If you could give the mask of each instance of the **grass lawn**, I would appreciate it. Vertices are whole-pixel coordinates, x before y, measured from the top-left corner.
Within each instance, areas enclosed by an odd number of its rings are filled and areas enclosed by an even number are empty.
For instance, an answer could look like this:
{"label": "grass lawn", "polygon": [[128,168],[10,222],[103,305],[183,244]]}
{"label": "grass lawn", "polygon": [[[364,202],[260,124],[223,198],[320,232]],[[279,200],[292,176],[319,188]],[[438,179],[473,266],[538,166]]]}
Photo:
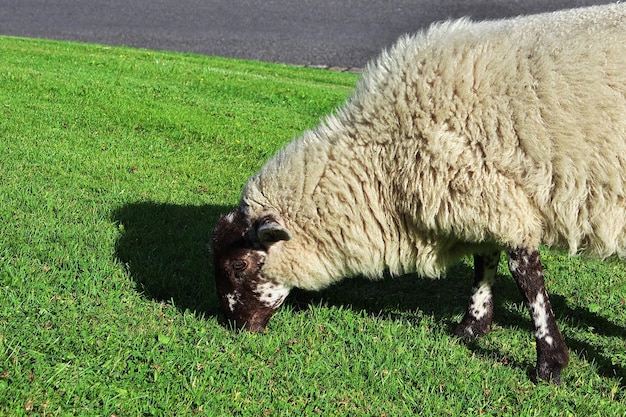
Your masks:
{"label": "grass lawn", "polygon": [[491,334],[469,344],[453,337],[450,330],[463,314],[471,283],[471,262],[465,261],[452,268],[446,278],[434,280],[409,276],[374,282],[352,279],[320,293],[295,292],[272,320],[266,334],[232,333],[220,324],[207,246],[208,236],[220,213],[236,205],[244,182],[277,149],[343,102],[354,86],[357,76],[318,70],[182,54],[5,37],[0,37],[0,415],[87,415],[120,416],[183,415],[230,416],[318,415],[331,416],[442,416],[503,415],[544,416],[626,416],[626,263],[616,260],[601,262],[567,258],[557,252],[543,251],[549,293],[573,358],[560,387],[531,383],[527,375],[536,362],[531,323],[503,261],[496,299],[496,324]]}

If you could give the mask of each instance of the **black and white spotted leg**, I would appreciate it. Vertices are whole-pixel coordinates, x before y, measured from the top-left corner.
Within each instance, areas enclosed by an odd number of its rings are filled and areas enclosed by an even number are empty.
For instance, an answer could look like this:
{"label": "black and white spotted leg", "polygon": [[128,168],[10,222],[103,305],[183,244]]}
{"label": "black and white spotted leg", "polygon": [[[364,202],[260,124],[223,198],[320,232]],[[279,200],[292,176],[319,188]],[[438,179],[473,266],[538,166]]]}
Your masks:
{"label": "black and white spotted leg", "polygon": [[529,309],[533,321],[536,340],[537,356],[537,364],[536,371],[539,378],[556,384],[560,383],[560,371],[569,363],[569,353],[561,333],[557,325],[545,287],[541,263],[538,251],[517,248],[508,252],[508,262],[509,268],[520,290]]}
{"label": "black and white spotted leg", "polygon": [[458,336],[464,338],[473,338],[487,333],[490,329],[493,317],[493,302],[492,287],[495,281],[496,272],[500,257],[500,251],[487,254],[474,254],[474,280],[471,300],[464,317],[460,324],[455,328],[454,333]]}

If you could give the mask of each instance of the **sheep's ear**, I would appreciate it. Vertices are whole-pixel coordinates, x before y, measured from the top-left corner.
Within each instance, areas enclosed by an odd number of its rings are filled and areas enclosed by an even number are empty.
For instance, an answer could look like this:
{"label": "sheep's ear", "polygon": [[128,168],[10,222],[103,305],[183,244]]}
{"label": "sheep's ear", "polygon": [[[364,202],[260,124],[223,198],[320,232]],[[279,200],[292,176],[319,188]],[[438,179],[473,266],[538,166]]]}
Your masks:
{"label": "sheep's ear", "polygon": [[257,235],[259,240],[264,246],[268,247],[274,243],[281,241],[285,241],[290,240],[291,237],[289,231],[282,225],[272,217],[268,217],[261,222],[258,227],[257,231]]}

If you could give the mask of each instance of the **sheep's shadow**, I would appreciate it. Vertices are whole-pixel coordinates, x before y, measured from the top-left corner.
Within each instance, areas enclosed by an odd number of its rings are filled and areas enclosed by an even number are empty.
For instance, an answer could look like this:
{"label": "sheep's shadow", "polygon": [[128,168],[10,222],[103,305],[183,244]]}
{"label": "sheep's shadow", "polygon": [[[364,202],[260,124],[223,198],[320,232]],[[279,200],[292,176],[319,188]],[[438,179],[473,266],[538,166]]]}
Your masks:
{"label": "sheep's shadow", "polygon": [[[342,282],[320,292],[294,291],[287,300],[294,310],[306,309],[309,305],[348,306],[352,309],[363,311],[372,316],[399,317],[410,320],[418,310],[425,314],[430,315],[451,334],[465,310],[470,296],[473,273],[473,267],[461,262],[450,268],[444,278],[434,279],[409,275],[378,281],[371,281],[359,278]],[[594,333],[606,337],[619,337],[626,342],[626,329],[595,313],[586,308],[569,305],[566,299],[548,288],[552,305],[558,320],[566,321],[569,328],[574,328],[585,331],[592,327]],[[511,276],[499,273],[497,283],[494,287],[494,319],[497,325],[507,328],[516,328],[532,333],[532,322],[526,308],[508,308],[512,303],[522,306],[522,297]],[[599,374],[606,377],[619,379],[622,387],[626,389],[626,369],[620,365],[613,364],[611,357],[615,352],[606,351],[600,346],[591,344],[587,339],[566,333],[564,337],[571,352],[594,363]],[[464,343],[467,347],[481,357],[490,358],[499,358],[504,355],[496,348],[471,340]],[[508,361],[509,366],[515,366],[525,369],[528,374],[534,376],[534,362],[517,363],[513,361]]]}
{"label": "sheep's shadow", "polygon": [[213,205],[190,206],[149,202],[140,202],[126,205],[116,210],[111,217],[119,226],[121,234],[116,243],[116,259],[125,265],[130,277],[136,282],[138,290],[147,297],[162,302],[173,303],[180,311],[190,310],[201,316],[219,316],[218,305],[212,279],[212,267],[208,246],[210,234],[221,213],[228,211],[229,207]]}
{"label": "sheep's shadow", "polygon": [[[172,302],[180,311],[190,310],[201,316],[220,317],[213,279],[212,264],[208,248],[209,236],[221,213],[227,212],[231,207],[213,205],[193,206],[142,202],[125,205],[113,213],[113,220],[119,224],[121,234],[116,245],[116,259],[125,265],[131,278],[137,283],[137,289],[147,297],[161,302]],[[326,290],[314,293],[294,290],[286,302],[295,310],[307,309],[309,305],[343,306],[375,316],[383,315],[391,320],[396,318],[411,319],[418,310],[432,317],[450,333],[463,313],[469,300],[473,273],[473,268],[465,263],[458,263],[448,270],[447,277],[439,279],[423,278],[413,275],[373,281],[358,278],[346,280]],[[604,336],[626,338],[626,329],[585,308],[568,305],[566,299],[548,288],[554,310],[558,318],[567,319],[568,326],[582,329],[593,328],[596,333]],[[532,326],[528,313],[524,310],[506,308],[511,303],[521,303],[521,297],[511,277],[501,274],[495,288],[495,321],[504,328],[521,328],[531,333]],[[573,352],[595,363],[601,375],[626,381],[626,368],[612,363],[610,354],[586,340],[565,334],[566,342]],[[481,356],[490,358],[501,357],[502,353],[481,343],[467,342],[466,347]],[[525,368],[530,372],[535,363],[510,363],[510,365]]]}

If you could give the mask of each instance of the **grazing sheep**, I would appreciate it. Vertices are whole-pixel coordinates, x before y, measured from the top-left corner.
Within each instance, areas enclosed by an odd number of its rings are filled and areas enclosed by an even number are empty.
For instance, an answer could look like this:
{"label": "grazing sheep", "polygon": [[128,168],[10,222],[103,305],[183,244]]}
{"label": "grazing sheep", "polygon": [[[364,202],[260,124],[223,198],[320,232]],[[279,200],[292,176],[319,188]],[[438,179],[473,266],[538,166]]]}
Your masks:
{"label": "grazing sheep", "polygon": [[366,68],[355,92],[342,108],[280,151],[246,184],[238,209],[220,219],[212,238],[217,288],[225,317],[252,331],[262,330],[293,286],[316,291],[348,276],[382,277],[384,270],[396,275],[412,272],[434,277],[462,256],[474,254],[475,276],[470,306],[455,333],[463,338],[475,337],[489,331],[493,314],[492,287],[501,251],[507,251],[509,268],[522,293],[533,320],[537,345],[537,374],[542,379],[559,383],[561,370],[568,362],[568,350],[556,324],[544,283],[538,248],[540,244],[569,248],[570,254],[583,253],[603,257],[626,254],[626,4],[612,4],[496,21],[475,23],[465,19],[437,24],[426,31],[403,38]]}

